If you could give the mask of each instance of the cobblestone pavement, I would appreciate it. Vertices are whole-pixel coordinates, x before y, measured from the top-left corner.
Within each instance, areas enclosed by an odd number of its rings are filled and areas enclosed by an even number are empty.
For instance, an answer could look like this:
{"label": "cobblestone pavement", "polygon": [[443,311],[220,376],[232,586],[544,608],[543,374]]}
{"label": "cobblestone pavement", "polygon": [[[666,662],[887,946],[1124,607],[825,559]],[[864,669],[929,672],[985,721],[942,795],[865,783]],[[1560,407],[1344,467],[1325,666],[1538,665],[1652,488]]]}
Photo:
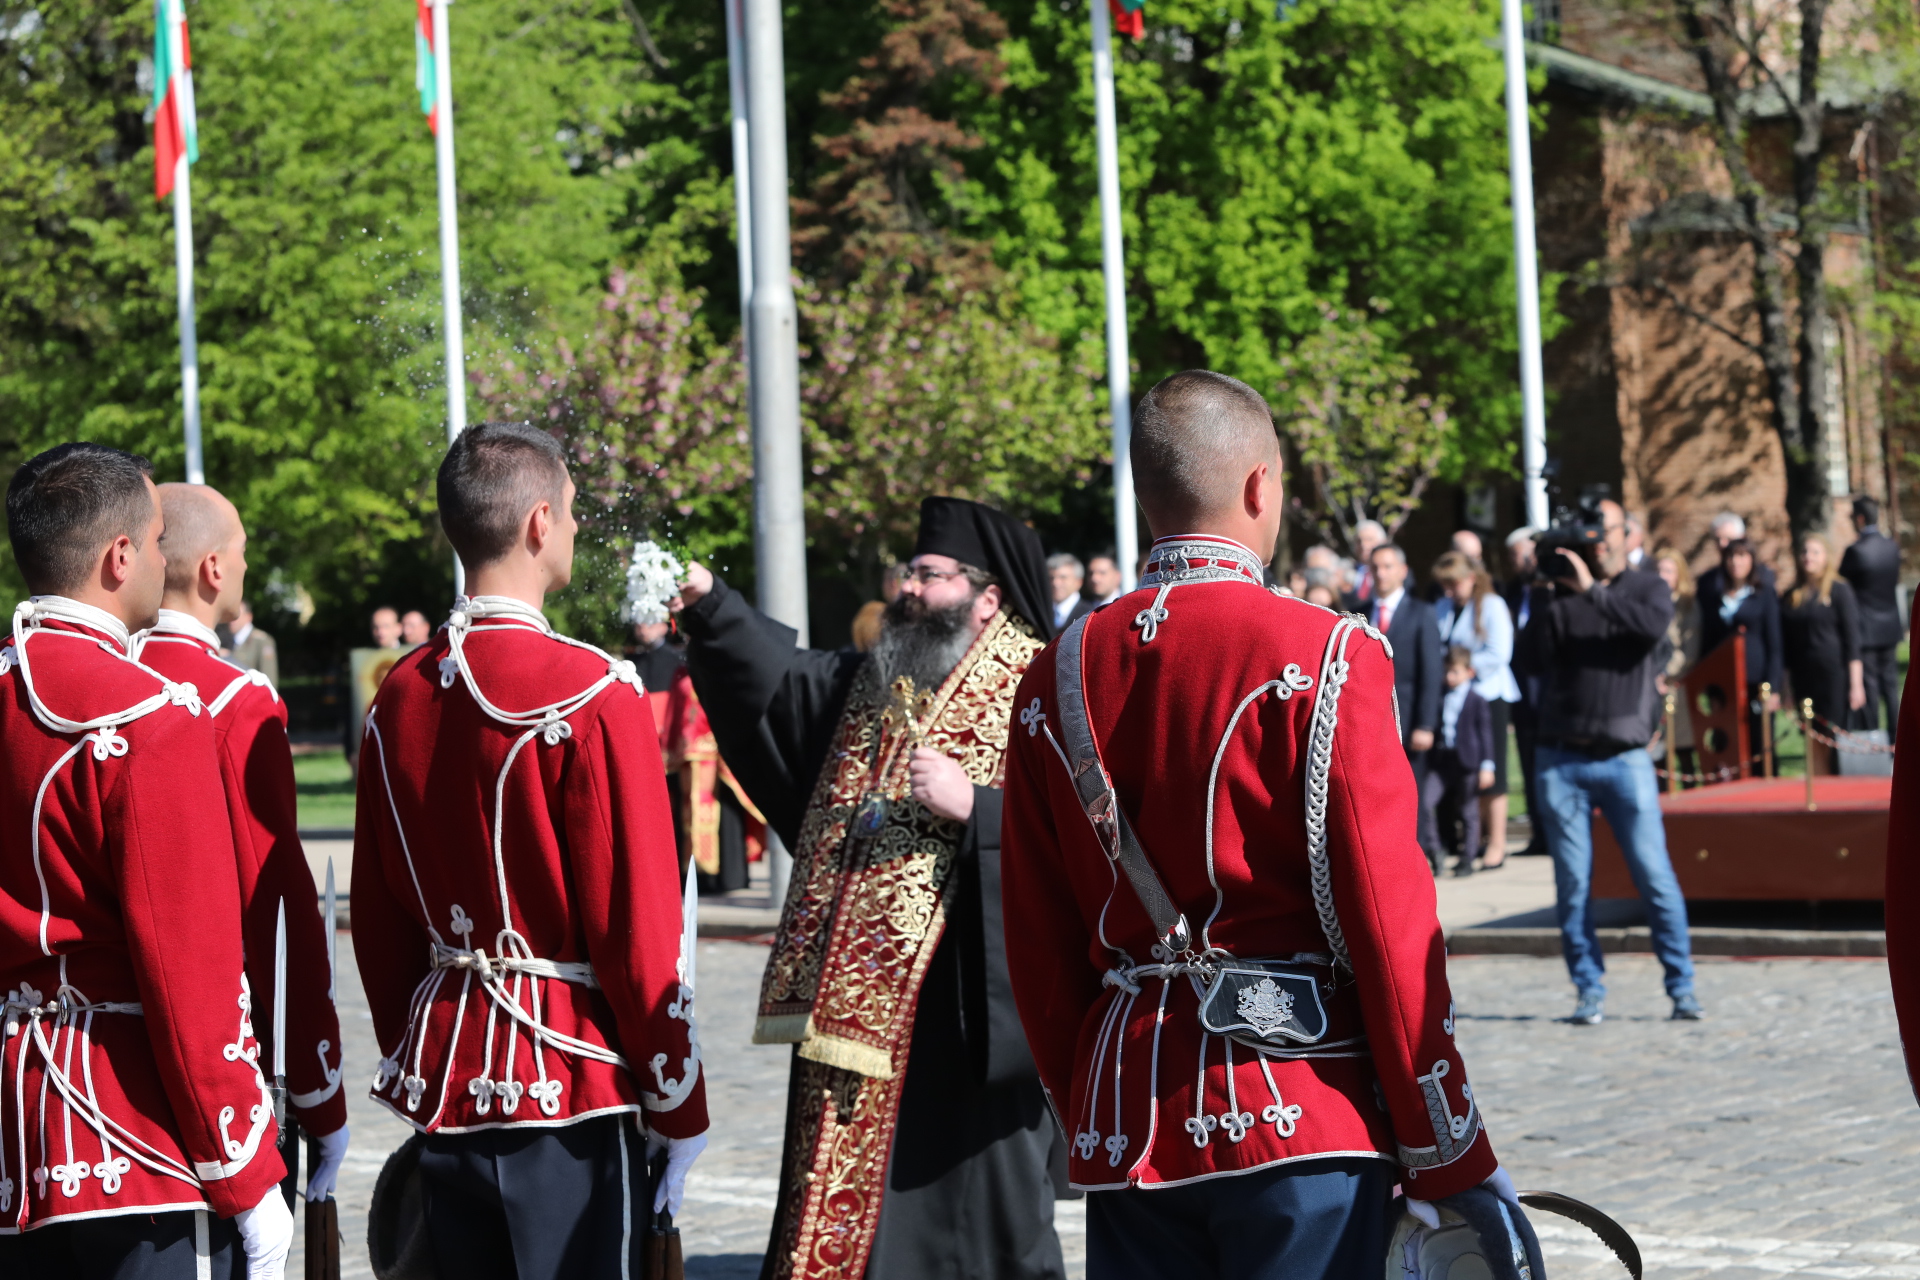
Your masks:
{"label": "cobblestone pavement", "polygon": [[[1622,1221],[1640,1242],[1651,1278],[1798,1276],[1920,1279],[1920,1118],[1901,1063],[1883,961],[1701,961],[1698,986],[1711,1018],[1700,1024],[1671,1024],[1652,957],[1612,956],[1608,1022],[1593,1029],[1556,1021],[1571,1008],[1571,991],[1558,960],[1480,955],[1451,961],[1461,1039],[1497,1148],[1520,1186],[1553,1189],[1590,1201]],[[714,1126],[711,1146],[693,1174],[682,1220],[688,1275],[698,1280],[756,1276],[775,1197],[788,1049],[747,1043],[765,947],[750,942],[702,942],[699,1005]],[[349,1057],[353,1148],[341,1180],[344,1276],[370,1276],[364,1247],[366,1203],[385,1154],[406,1137],[406,1127],[365,1098],[364,1083],[377,1057],[348,939],[342,936],[340,986]],[[1537,1214],[1554,1280],[1612,1280],[1625,1274],[1579,1227]],[[1084,1211],[1080,1202],[1063,1202],[1057,1216],[1074,1277],[1083,1275]]]}

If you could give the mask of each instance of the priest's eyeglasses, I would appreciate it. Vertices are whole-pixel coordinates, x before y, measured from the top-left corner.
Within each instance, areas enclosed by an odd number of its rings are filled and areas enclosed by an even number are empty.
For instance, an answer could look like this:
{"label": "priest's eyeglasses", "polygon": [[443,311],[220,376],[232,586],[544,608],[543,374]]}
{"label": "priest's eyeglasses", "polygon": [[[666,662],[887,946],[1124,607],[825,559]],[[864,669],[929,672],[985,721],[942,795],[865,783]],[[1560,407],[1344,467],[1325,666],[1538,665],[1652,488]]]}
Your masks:
{"label": "priest's eyeglasses", "polygon": [[951,571],[936,569],[925,565],[909,568],[904,576],[924,586],[954,578],[965,576],[965,569],[959,569]]}

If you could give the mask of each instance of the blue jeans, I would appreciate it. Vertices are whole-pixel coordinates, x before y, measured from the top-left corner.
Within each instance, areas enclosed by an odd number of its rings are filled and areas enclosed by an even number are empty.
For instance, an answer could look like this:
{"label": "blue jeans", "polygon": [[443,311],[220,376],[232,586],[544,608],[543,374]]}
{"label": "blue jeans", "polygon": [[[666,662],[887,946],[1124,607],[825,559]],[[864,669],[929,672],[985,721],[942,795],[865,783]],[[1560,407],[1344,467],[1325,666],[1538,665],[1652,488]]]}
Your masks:
{"label": "blue jeans", "polygon": [[1545,838],[1554,863],[1558,917],[1565,960],[1575,986],[1581,991],[1605,992],[1603,953],[1596,934],[1592,908],[1592,811],[1597,807],[1607,820],[1623,853],[1632,881],[1646,905],[1653,946],[1665,972],[1665,989],[1672,998],[1693,991],[1694,979],[1685,902],[1669,860],[1654,769],[1646,751],[1630,750],[1602,759],[1542,743],[1537,750],[1537,787]]}

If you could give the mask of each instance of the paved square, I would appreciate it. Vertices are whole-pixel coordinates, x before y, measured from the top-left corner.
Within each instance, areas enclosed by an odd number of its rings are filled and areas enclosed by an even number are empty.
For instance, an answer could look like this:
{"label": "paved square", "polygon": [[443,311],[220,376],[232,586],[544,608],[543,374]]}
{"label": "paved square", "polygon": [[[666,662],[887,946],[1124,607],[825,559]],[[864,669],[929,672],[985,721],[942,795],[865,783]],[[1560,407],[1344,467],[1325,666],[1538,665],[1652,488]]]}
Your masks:
{"label": "paved square", "polygon": [[[1461,1040],[1497,1148],[1520,1186],[1555,1189],[1588,1200],[1619,1218],[1641,1242],[1650,1278],[1793,1276],[1920,1278],[1920,1117],[1901,1062],[1883,961],[1701,961],[1698,985],[1711,1019],[1701,1024],[1669,1023],[1657,965],[1649,956],[1610,957],[1609,1020],[1595,1029],[1561,1023],[1572,993],[1558,960],[1489,956],[1452,960]],[[704,941],[700,948],[698,1005],[714,1126],[710,1149],[694,1172],[682,1223],[690,1278],[744,1280],[757,1275],[776,1190],[788,1049],[747,1043],[765,948],[750,942]],[[406,1127],[364,1096],[377,1056],[348,937],[342,935],[339,986],[348,1047],[353,1146],[341,1182],[344,1276],[366,1276],[365,1209],[384,1155],[406,1137]],[[1540,1215],[1554,1280],[1609,1280],[1626,1274],[1581,1229]],[[1084,1212],[1080,1203],[1058,1205],[1062,1237],[1076,1278],[1083,1274]]]}

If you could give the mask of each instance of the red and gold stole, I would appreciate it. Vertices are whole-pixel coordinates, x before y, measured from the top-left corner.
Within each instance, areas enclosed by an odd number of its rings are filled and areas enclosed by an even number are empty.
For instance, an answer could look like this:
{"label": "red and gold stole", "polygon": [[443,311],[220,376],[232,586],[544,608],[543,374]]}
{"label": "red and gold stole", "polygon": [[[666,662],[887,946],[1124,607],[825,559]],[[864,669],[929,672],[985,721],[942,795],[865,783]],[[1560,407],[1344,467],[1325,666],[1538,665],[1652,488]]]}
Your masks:
{"label": "red and gold stole", "polygon": [[907,763],[913,747],[924,745],[956,758],[976,786],[1000,787],[1017,683],[1042,645],[1025,622],[1002,610],[987,626],[939,689],[884,688],[871,661],[858,671],[800,833],[789,892],[763,983],[755,1042],[799,1044],[789,1104],[779,1215],[775,1228],[776,1278],[857,1280],[864,1272],[877,1224],[921,981],[945,927],[943,895],[964,827],[932,814],[911,798]]}

